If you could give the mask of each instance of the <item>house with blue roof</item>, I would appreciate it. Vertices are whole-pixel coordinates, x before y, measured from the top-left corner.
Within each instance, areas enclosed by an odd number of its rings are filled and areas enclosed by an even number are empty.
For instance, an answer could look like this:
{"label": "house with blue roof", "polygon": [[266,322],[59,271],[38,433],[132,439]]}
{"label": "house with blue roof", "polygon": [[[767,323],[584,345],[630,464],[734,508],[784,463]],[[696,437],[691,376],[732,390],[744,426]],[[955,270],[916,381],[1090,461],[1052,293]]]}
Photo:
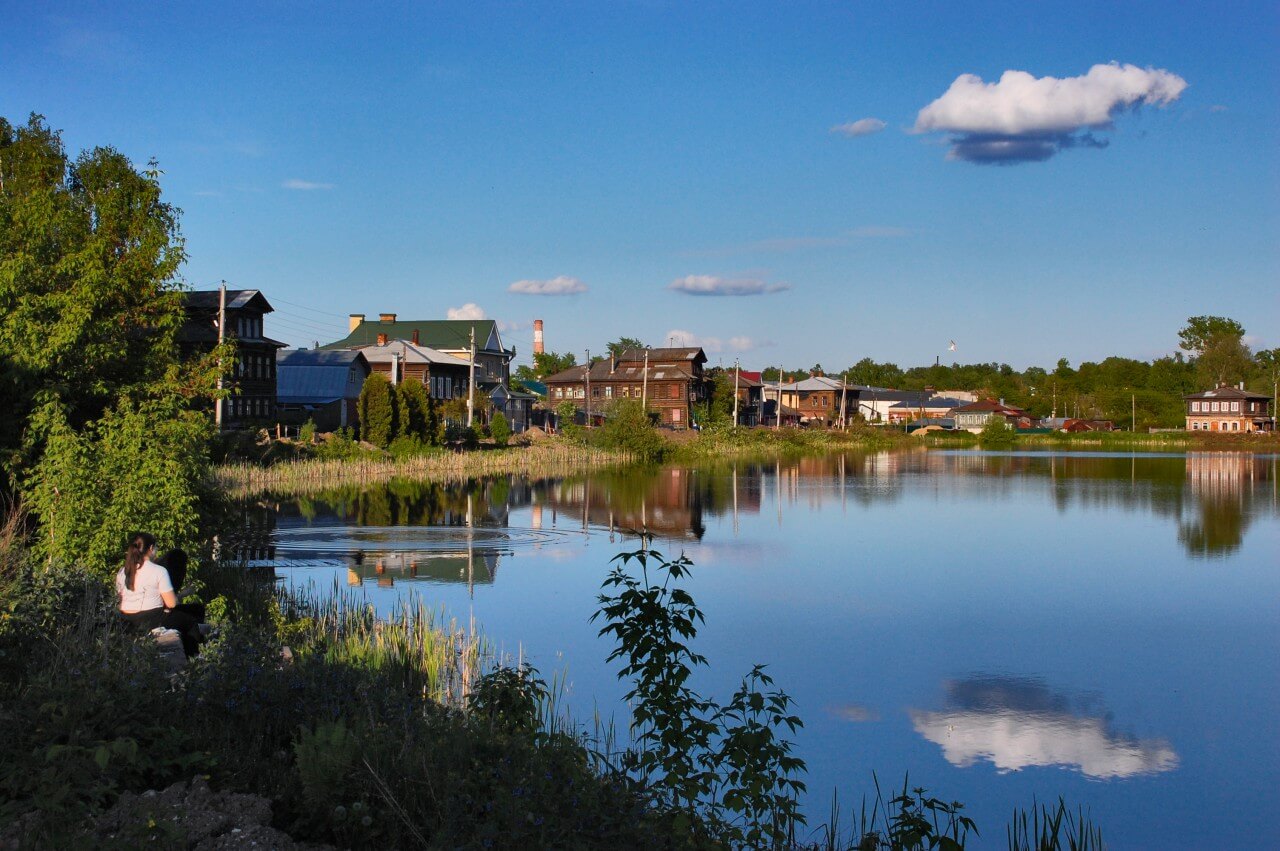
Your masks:
{"label": "house with blue roof", "polygon": [[300,426],[309,420],[313,421],[320,432],[330,432],[357,425],[358,400],[365,378],[372,372],[369,362],[359,350],[338,350],[334,351],[297,349],[278,351],[276,363],[278,417],[282,424]]}

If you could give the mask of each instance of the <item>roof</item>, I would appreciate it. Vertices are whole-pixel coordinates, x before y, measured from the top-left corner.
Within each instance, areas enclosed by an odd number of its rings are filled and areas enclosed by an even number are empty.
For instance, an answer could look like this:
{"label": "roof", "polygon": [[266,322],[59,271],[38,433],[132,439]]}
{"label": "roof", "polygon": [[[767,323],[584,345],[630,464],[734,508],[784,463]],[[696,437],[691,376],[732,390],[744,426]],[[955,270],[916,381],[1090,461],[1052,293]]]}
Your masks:
{"label": "roof", "polygon": [[619,362],[635,361],[644,363],[646,351],[651,364],[656,361],[688,361],[705,363],[707,359],[703,349],[699,347],[675,347],[671,348],[625,349],[618,357]]}
{"label": "roof", "polygon": [[1026,412],[1022,409],[989,399],[985,399],[954,408],[952,413],[998,413],[1008,416],[1025,416]]}
{"label": "roof", "polygon": [[1270,401],[1272,397],[1266,394],[1255,393],[1232,386],[1222,386],[1211,390],[1185,395],[1184,399],[1190,400],[1195,399],[1220,399],[1262,401]]}
{"label": "roof", "polygon": [[[643,383],[645,379],[645,369],[643,361],[622,361],[612,362],[607,358],[595,362],[589,368],[592,382],[613,383]],[[648,381],[693,380],[692,368],[688,363],[674,364],[669,360],[656,363],[652,358],[648,368]],[[545,384],[585,383],[588,366],[577,365],[544,379]]]}
{"label": "roof", "polygon": [[527,391],[545,397],[547,394],[547,388],[544,382],[532,380],[520,380],[520,382]]}
{"label": "roof", "polygon": [[860,385],[855,386],[850,385],[850,392],[855,391],[859,400],[869,400],[873,402],[909,402],[914,406],[918,406],[921,402],[931,397],[927,391],[919,390],[901,390]]}
{"label": "roof", "polygon": [[501,348],[501,339],[494,319],[475,320],[406,320],[398,321],[366,320],[362,322],[344,338],[321,347],[326,349],[351,348],[375,345],[379,334],[386,334],[389,340],[412,341],[415,330],[418,334],[419,345],[440,350],[469,350],[471,329],[475,328],[477,349],[488,351],[503,350],[485,348],[491,339]]}
{"label": "roof", "polygon": [[351,350],[329,351],[313,349],[292,349],[277,352],[277,367],[328,367],[347,366],[356,361],[364,359],[359,350]]}
{"label": "roof", "polygon": [[783,392],[790,391],[794,392],[831,391],[838,391],[846,388],[840,382],[825,376],[812,376],[804,380],[782,385]]}
{"label": "roof", "polygon": [[907,400],[900,401],[891,406],[893,408],[914,409],[922,408],[956,408],[968,404],[967,401],[948,397],[931,397],[918,402]]}
{"label": "roof", "polygon": [[[273,308],[259,290],[251,289],[247,290],[226,290],[226,309],[240,309],[252,306],[264,313],[273,312]],[[210,310],[215,311],[219,308],[220,290],[197,290],[183,293],[184,305],[190,310]]]}
{"label": "roof", "polygon": [[354,349],[364,354],[369,363],[389,363],[398,358],[406,364],[422,364],[470,368],[470,361],[463,359],[424,345],[417,345],[398,339],[393,339],[382,345],[372,344]]}
{"label": "roof", "polygon": [[356,365],[366,376],[369,371],[367,360],[358,351],[328,352],[312,350],[293,350],[277,353],[277,400],[282,404],[322,404],[353,395],[359,390],[348,381],[351,368]]}

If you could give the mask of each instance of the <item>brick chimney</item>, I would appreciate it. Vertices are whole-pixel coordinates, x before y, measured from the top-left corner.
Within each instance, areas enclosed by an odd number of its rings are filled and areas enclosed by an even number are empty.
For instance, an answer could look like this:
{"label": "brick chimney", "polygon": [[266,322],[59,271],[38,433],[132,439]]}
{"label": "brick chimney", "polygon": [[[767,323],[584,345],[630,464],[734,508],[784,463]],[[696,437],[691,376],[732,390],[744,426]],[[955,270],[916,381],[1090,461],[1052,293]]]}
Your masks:
{"label": "brick chimney", "polygon": [[396,313],[379,313],[379,320],[382,322],[395,322],[397,317]]}
{"label": "brick chimney", "polygon": [[379,333],[377,336],[377,346],[383,346],[387,345],[388,337],[386,333]]}
{"label": "brick chimney", "polygon": [[412,331],[411,340],[412,344],[416,346],[419,345],[419,331],[416,327]]}
{"label": "brick chimney", "polygon": [[543,320],[535,319],[533,326],[533,354],[543,354],[544,352]]}
{"label": "brick chimney", "polygon": [[365,314],[353,313],[349,315],[349,333],[352,332],[364,322],[365,318]]}

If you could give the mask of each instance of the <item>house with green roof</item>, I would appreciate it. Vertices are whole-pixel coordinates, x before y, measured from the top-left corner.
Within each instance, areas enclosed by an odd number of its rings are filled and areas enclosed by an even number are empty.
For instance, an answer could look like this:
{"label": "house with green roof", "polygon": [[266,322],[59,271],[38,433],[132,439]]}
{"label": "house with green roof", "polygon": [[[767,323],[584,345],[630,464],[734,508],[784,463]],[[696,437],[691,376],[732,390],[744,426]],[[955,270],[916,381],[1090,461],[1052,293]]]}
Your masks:
{"label": "house with green roof", "polygon": [[327,350],[362,350],[373,364],[381,361],[376,352],[394,342],[406,343],[417,349],[437,351],[469,363],[474,359],[477,407],[475,412],[478,422],[487,423],[493,410],[502,410],[515,431],[523,431],[530,419],[532,398],[527,394],[509,391],[510,365],[516,354],[514,347],[509,349],[504,345],[496,321],[490,319],[468,320],[400,320],[395,313],[381,313],[376,321],[366,319],[365,314],[349,314],[349,332],[347,337],[320,347]]}

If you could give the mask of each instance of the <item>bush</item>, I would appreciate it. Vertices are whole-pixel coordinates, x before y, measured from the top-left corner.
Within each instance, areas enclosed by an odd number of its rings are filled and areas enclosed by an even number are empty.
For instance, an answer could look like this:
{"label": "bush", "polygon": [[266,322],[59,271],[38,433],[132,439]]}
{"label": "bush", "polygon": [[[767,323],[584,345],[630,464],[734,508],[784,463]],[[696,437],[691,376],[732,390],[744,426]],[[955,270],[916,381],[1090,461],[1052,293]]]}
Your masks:
{"label": "bush", "polygon": [[424,385],[417,378],[406,378],[396,387],[399,415],[397,436],[414,438],[422,442],[429,442],[431,438],[430,421],[430,402]]}
{"label": "bush", "polygon": [[985,448],[1006,448],[1012,446],[1016,441],[1016,430],[1004,417],[992,415],[987,420],[978,436],[980,445]]}
{"label": "bush", "polygon": [[396,394],[388,379],[379,373],[372,373],[366,379],[362,388],[358,403],[361,437],[366,442],[383,449],[387,448],[396,433],[397,425]]}
{"label": "bush", "polygon": [[298,438],[301,443],[308,446],[314,443],[316,434],[316,425],[313,419],[309,418],[304,425],[300,427]]}
{"label": "bush", "polygon": [[504,447],[508,444],[512,433],[508,420],[503,413],[499,411],[494,414],[490,423],[490,432],[497,446]]}
{"label": "bush", "polygon": [[613,402],[609,409],[603,426],[594,433],[592,441],[603,448],[623,451],[631,454],[641,461],[652,462],[661,461],[668,451],[668,445],[652,424],[648,414],[638,400],[620,399]]}

